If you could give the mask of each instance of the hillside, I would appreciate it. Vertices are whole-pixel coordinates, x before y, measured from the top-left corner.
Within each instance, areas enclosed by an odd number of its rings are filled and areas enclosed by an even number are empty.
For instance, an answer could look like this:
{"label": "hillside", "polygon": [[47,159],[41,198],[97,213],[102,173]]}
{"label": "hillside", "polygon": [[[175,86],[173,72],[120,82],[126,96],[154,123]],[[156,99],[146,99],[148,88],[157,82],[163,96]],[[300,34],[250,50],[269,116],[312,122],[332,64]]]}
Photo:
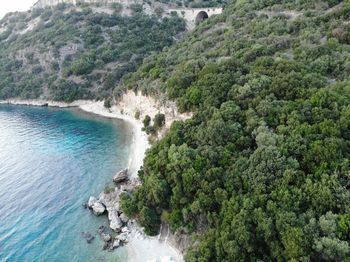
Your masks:
{"label": "hillside", "polygon": [[[132,4],[152,3],[154,1],[132,0],[38,0],[33,7],[38,8],[42,8],[55,5],[62,3],[72,4],[76,5],[77,4],[107,4],[116,3],[125,6]],[[227,0],[161,0],[156,2],[179,7],[212,7],[224,4]]]}
{"label": "hillside", "polygon": [[148,152],[140,175],[143,185],[131,196],[124,195],[122,209],[130,215],[137,217],[148,234],[156,234],[162,221],[170,224],[172,230],[193,236],[193,243],[186,255],[187,261],[349,261],[350,253],[350,89],[350,32],[350,1],[329,0],[325,1],[252,1],[236,0],[227,5],[223,14],[206,20],[182,41],[157,55],[147,58],[137,72],[125,76],[119,88],[139,90],[146,94],[155,95],[159,92],[166,93],[169,99],[176,100],[180,111],[193,111],[193,118],[185,122],[174,123],[165,137],[154,144]]}
{"label": "hillside", "polygon": [[159,51],[177,41],[185,28],[185,22],[177,16],[170,16],[161,18],[149,10],[143,10],[142,5],[133,4],[124,7],[118,4],[102,5],[93,5],[83,4],[75,6],[66,4],[62,4],[52,7],[36,8],[29,12],[10,14],[0,21],[0,99],[6,99],[11,97],[30,98],[39,98],[69,101],[80,99],[104,98],[111,95],[115,86],[125,73],[134,71],[146,56]]}
{"label": "hillside", "polygon": [[[193,117],[185,122],[174,122],[169,131],[162,139],[155,141],[146,156],[143,169],[138,173],[143,183],[132,195],[124,195],[121,206],[125,213],[137,219],[149,235],[157,235],[162,222],[169,224],[172,231],[192,237],[192,242],[186,253],[186,261],[349,261],[350,251],[350,1],[330,0],[233,0],[225,6],[224,13],[206,20],[186,35],[184,21],[175,15],[163,18],[147,9],[142,11],[141,5],[132,5],[127,10],[116,4],[106,6],[79,4],[75,6],[65,4],[29,12],[9,15],[0,22],[0,100],[11,97],[34,98],[38,97],[69,101],[80,99],[118,97],[127,89],[155,97],[165,94],[169,100],[175,100],[180,112],[193,112]],[[150,118],[144,120],[146,132],[155,127],[149,126]],[[214,6],[222,1],[201,1]],[[195,1],[184,1],[185,5],[199,4]],[[163,1],[173,4],[177,1]]]}

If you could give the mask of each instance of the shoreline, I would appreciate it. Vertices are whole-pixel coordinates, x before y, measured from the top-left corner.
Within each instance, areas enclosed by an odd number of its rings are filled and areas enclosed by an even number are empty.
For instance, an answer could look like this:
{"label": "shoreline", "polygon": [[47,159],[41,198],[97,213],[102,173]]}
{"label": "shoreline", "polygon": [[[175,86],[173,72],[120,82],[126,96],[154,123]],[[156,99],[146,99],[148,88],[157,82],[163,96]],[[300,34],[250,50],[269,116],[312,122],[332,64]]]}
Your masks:
{"label": "shoreline", "polygon": [[[141,130],[143,126],[141,120],[137,120],[132,114],[132,110],[128,111],[122,106],[118,104],[109,109],[105,108],[103,101],[81,100],[77,100],[71,103],[59,102],[47,100],[35,99],[31,100],[11,99],[0,101],[0,104],[5,104],[29,106],[67,108],[77,108],[87,113],[113,119],[118,119],[126,122],[130,125],[132,132],[132,139],[130,147],[130,154],[128,166],[131,180],[138,180],[138,171],[143,164],[143,160],[145,156],[146,151],[150,148],[150,144],[148,140],[148,136]],[[183,254],[169,243],[159,241],[159,235],[154,237],[146,236],[143,231],[139,226],[135,226],[132,230],[129,242],[126,246],[128,255],[128,260],[137,262],[152,261],[170,261],[183,262]]]}
{"label": "shoreline", "polygon": [[52,101],[53,100],[30,99],[31,100],[13,99],[9,99],[7,100],[1,100],[0,104],[20,105],[25,106],[50,107],[55,108],[76,108],[81,110],[87,113],[93,114],[102,117],[114,119],[118,119],[127,122],[131,126],[132,132],[131,150],[131,154],[129,159],[128,168],[130,172],[132,179],[137,178],[137,173],[139,169],[143,164],[143,160],[145,155],[146,150],[150,147],[147,136],[142,130],[142,123],[130,115],[120,113],[120,110],[124,110],[121,108],[118,112],[119,106],[115,106],[111,109],[104,108],[104,101],[82,100],[77,100],[71,103]]}

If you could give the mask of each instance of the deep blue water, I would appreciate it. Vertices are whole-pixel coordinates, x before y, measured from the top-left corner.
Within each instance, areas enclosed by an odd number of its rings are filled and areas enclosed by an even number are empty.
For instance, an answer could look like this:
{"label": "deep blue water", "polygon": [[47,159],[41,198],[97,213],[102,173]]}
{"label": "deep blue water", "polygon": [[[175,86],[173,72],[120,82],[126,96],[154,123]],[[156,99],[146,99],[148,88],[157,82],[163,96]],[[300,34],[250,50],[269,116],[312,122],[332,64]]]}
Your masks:
{"label": "deep blue water", "polygon": [[[96,229],[102,224],[107,224],[107,217],[96,217],[81,206],[91,194],[97,196],[110,182],[112,177],[119,169],[124,168],[128,161],[130,136],[126,124],[120,121],[96,117],[74,110],[4,105],[0,105],[0,261],[125,261],[125,250],[121,249],[113,253],[102,250],[102,241],[97,237]],[[97,238],[89,245],[79,234],[83,231],[88,231],[94,234]]]}

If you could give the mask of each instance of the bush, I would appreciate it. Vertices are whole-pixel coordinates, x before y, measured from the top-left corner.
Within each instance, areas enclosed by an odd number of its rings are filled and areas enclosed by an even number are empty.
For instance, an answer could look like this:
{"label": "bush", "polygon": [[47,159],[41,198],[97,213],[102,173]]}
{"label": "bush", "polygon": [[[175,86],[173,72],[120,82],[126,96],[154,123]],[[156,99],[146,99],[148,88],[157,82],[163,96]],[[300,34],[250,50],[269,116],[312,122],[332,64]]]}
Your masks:
{"label": "bush", "polygon": [[164,127],[165,121],[165,115],[163,114],[157,113],[159,114],[156,114],[153,121],[154,125],[153,125],[156,130],[160,129],[163,125]]}
{"label": "bush", "polygon": [[104,103],[104,107],[108,109],[111,108],[112,104],[112,100],[109,96],[109,98],[105,99]]}
{"label": "bush", "polygon": [[146,115],[143,121],[144,128],[148,127],[149,126],[151,121],[151,117],[148,115]]}

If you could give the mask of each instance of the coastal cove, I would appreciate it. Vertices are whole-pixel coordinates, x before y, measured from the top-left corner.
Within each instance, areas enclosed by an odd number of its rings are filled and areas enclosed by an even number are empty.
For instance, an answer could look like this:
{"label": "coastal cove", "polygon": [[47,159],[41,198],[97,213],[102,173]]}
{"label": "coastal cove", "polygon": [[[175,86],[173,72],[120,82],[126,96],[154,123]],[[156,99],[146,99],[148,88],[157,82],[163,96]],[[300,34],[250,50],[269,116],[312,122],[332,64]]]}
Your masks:
{"label": "coastal cove", "polygon": [[[100,224],[109,225],[106,216],[96,217],[87,210],[84,210],[80,205],[87,200],[89,194],[98,196],[103,190],[106,185],[112,183],[112,176],[119,170],[128,166],[131,178],[137,178],[137,171],[142,164],[145,152],[149,145],[147,137],[141,130],[142,124],[132,116],[131,112],[122,114],[118,108],[108,110],[103,106],[103,102],[85,101],[78,101],[71,104],[60,103],[36,100],[29,101],[19,100],[2,101],[0,107],[5,108],[12,108],[16,110],[42,111],[57,112],[60,114],[66,113],[83,119],[79,121],[88,121],[106,122],[115,127],[120,136],[119,140],[123,147],[117,146],[112,154],[120,163],[112,166],[105,171],[104,179],[96,178],[101,185],[93,190],[92,188],[87,188],[83,198],[80,198],[78,203],[75,203],[76,207],[86,214],[83,220],[90,219],[95,222],[92,230],[96,230]],[[144,261],[156,259],[174,259],[171,261],[182,261],[182,255],[167,243],[160,243],[157,237],[150,238],[143,235],[139,228],[135,227],[131,235],[128,245],[113,252],[101,251],[102,242],[94,231],[96,238],[90,246],[79,234],[75,238],[81,242],[80,249],[76,257],[77,261],[92,261],[103,258],[103,261]],[[37,107],[25,107],[17,105],[35,105]],[[64,261],[64,257],[60,257],[57,261]],[[85,251],[87,248],[89,252],[82,256]],[[16,106],[5,104],[17,104]],[[90,159],[92,165],[95,162]],[[109,138],[104,138],[109,142]],[[114,147],[113,142],[110,146]],[[114,118],[109,120],[105,118]],[[100,142],[96,139],[96,143]],[[4,241],[1,238],[0,242]],[[74,107],[68,109],[67,107]],[[10,233],[12,235],[15,231]]]}

